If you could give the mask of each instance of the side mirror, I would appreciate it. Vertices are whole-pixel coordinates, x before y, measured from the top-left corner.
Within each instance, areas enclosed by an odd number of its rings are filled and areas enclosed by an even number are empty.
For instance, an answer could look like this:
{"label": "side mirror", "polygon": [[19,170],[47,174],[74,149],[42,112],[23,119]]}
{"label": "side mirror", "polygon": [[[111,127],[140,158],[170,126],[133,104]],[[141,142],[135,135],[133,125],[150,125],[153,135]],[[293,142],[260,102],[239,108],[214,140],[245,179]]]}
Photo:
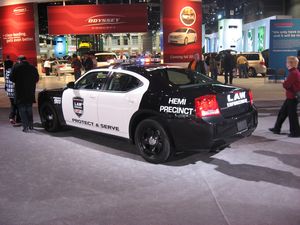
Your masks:
{"label": "side mirror", "polygon": [[72,89],[76,88],[75,87],[75,83],[74,82],[70,82],[67,84],[67,88]]}

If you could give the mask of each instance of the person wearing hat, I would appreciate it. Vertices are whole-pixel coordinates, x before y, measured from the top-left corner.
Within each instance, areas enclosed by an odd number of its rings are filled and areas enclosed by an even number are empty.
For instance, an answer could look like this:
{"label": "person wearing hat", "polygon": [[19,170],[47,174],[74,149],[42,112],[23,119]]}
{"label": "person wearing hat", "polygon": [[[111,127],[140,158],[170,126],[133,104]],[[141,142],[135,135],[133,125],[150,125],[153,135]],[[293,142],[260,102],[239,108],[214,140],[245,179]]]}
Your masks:
{"label": "person wearing hat", "polygon": [[18,57],[18,63],[13,66],[10,77],[10,81],[15,82],[15,101],[18,107],[22,123],[23,128],[23,132],[27,132],[33,129],[33,118],[32,105],[36,102],[35,97],[36,84],[39,80],[39,75],[37,69],[27,61],[25,56],[22,55]]}

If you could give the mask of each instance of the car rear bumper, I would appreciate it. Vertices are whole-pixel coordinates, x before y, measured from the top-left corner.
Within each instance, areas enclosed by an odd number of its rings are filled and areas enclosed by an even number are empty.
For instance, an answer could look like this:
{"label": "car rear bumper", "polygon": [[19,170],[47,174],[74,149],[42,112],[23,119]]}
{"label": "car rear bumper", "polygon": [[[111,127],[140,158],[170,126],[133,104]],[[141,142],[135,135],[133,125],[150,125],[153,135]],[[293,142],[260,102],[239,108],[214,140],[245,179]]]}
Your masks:
{"label": "car rear bumper", "polygon": [[[212,118],[208,121],[202,120],[195,120],[191,119],[187,121],[186,119],[172,119],[168,120],[168,125],[176,150],[181,151],[193,150],[210,149],[217,149],[230,144],[238,140],[251,135],[257,126],[257,111],[254,109],[248,113],[230,118]],[[248,124],[245,129],[238,128],[238,123]]]}
{"label": "car rear bumper", "polygon": [[254,67],[256,71],[256,73],[261,74],[266,74],[267,70],[267,67],[263,65],[259,65],[255,67]]}

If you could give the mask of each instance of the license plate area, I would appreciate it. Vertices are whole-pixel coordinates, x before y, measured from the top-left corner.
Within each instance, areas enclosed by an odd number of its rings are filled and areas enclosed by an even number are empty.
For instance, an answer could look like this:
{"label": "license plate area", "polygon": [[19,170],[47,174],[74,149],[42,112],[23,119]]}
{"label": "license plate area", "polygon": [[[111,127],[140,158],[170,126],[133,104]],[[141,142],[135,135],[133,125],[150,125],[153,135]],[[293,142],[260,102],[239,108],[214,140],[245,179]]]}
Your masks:
{"label": "license plate area", "polygon": [[241,120],[243,121],[238,121],[237,124],[237,128],[238,132],[242,132],[243,131],[248,130],[247,120]]}

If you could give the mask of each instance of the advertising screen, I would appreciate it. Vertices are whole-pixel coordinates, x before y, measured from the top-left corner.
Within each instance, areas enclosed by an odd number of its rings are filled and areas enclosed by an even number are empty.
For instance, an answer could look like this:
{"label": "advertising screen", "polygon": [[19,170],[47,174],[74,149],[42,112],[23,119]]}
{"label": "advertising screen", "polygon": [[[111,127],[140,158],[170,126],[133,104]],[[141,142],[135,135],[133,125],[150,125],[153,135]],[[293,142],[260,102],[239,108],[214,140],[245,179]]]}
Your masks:
{"label": "advertising screen", "polygon": [[247,47],[248,45],[247,50],[247,51],[252,52],[254,51],[254,43],[255,33],[255,29],[250,29],[249,31],[248,29],[248,34],[247,39],[248,37],[247,42]]}
{"label": "advertising screen", "polygon": [[67,53],[67,47],[66,38],[64,37],[56,37],[55,40],[54,52],[55,56],[56,57],[60,58],[66,55]]}
{"label": "advertising screen", "polygon": [[280,20],[271,20],[270,25],[270,68],[277,70],[282,69],[286,69],[286,56],[297,56],[297,53],[300,49],[300,19],[282,19]]}
{"label": "advertising screen", "polygon": [[258,29],[258,51],[260,52],[264,50],[265,50],[265,41],[266,27],[264,26],[260,26]]}
{"label": "advertising screen", "polygon": [[147,32],[147,4],[137,4],[125,5],[109,4],[107,5],[82,5],[58,6],[52,6],[48,7],[48,30],[50,35],[75,34],[91,34],[112,33]]}
{"label": "advertising screen", "polygon": [[218,26],[219,46],[219,51],[231,49],[237,51],[241,51],[242,47],[242,20],[240,19],[224,19],[219,21]]}
{"label": "advertising screen", "polygon": [[202,5],[201,1],[197,2],[196,1],[182,0],[178,1],[170,0],[163,0],[162,24],[163,30],[163,45],[162,47],[164,55],[164,63],[188,62],[192,60],[193,54],[197,53],[202,54]]}
{"label": "advertising screen", "polygon": [[30,63],[37,65],[36,43],[35,40],[35,30],[34,13],[33,4],[18,4],[20,5],[6,6],[0,8],[0,32],[2,39],[3,57],[10,55],[11,59],[15,61],[19,55],[25,55]]}

